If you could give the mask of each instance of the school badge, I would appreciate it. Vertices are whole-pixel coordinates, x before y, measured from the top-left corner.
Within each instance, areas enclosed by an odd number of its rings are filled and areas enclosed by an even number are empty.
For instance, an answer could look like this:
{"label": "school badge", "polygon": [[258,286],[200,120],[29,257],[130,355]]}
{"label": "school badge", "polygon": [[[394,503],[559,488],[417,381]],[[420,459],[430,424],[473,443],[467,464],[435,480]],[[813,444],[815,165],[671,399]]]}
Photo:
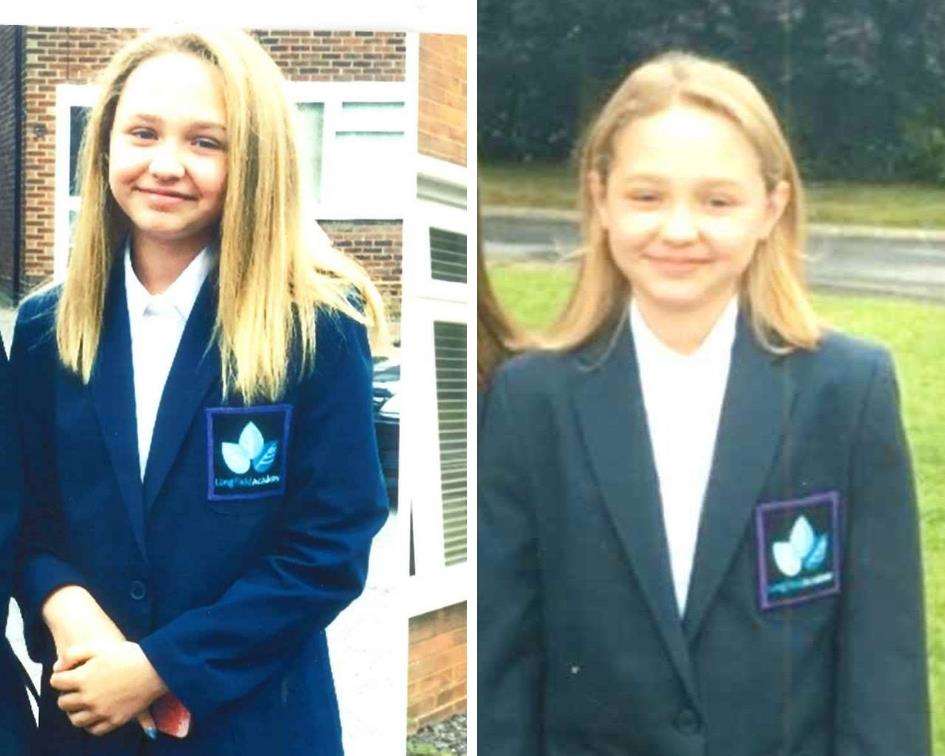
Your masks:
{"label": "school badge", "polygon": [[828,492],[797,500],[764,503],[757,506],[755,515],[759,602],[762,611],[798,603],[840,592],[840,500],[837,492]]}
{"label": "school badge", "polygon": [[249,407],[222,407],[206,409],[207,433],[208,499],[213,500],[251,499],[284,494],[286,482],[286,458],[292,406],[288,405],[265,405]]}

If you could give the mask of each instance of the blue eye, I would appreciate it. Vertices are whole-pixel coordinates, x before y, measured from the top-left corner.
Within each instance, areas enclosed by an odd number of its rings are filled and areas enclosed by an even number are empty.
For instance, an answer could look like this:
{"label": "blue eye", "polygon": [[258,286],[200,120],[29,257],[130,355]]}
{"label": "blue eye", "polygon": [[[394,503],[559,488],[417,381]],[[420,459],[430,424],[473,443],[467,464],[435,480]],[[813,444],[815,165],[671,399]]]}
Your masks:
{"label": "blue eye", "polygon": [[199,137],[194,140],[194,142],[197,146],[206,149],[220,149],[222,146],[217,140],[205,137]]}

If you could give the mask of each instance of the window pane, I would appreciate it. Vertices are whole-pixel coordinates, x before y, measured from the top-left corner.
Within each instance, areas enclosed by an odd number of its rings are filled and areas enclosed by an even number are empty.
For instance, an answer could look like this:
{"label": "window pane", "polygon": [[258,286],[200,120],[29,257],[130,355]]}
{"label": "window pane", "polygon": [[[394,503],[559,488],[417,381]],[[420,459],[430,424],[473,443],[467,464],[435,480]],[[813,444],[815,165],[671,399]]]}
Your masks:
{"label": "window pane", "polygon": [[402,133],[405,129],[405,108],[403,102],[343,102],[342,107],[340,131],[367,131],[374,132],[385,131]]}
{"label": "window pane", "polygon": [[299,115],[299,152],[303,175],[302,179],[311,198],[316,202],[321,201],[323,136],[324,124],[324,104],[314,102],[296,103]]}
{"label": "window pane", "polygon": [[329,198],[332,203],[349,204],[358,207],[396,204],[406,191],[405,139],[403,132],[338,131],[334,143],[333,164],[338,166],[337,172],[333,172]]}
{"label": "window pane", "polygon": [[76,196],[79,192],[77,177],[78,159],[81,142],[85,129],[89,112],[91,108],[83,106],[71,106],[70,111],[70,148],[69,171],[69,192],[71,196]]}
{"label": "window pane", "polygon": [[467,387],[466,360],[466,324],[436,321],[434,325],[434,341],[442,506],[443,504],[444,552],[445,565],[450,565],[466,561],[467,553],[467,421],[466,407]]}
{"label": "window pane", "polygon": [[465,235],[430,227],[430,250],[431,276],[436,280],[463,283],[467,283],[467,240]]}

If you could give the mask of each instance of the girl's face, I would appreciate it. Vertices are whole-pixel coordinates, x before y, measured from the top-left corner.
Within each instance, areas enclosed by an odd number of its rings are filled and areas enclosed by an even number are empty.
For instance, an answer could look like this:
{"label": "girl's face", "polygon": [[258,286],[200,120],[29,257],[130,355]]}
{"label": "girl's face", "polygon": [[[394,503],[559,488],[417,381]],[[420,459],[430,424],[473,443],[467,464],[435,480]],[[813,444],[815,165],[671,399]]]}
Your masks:
{"label": "girl's face", "polygon": [[716,315],[735,292],[759,241],[766,238],[783,212],[790,195],[790,186],[783,181],[770,192],[766,190],[757,153],[742,131],[726,117],[692,105],[675,105],[663,111],[633,121],[615,135],[612,164],[605,185],[595,173],[589,178],[599,218],[607,232],[613,260],[629,281],[641,308],[654,314],[687,311]]}
{"label": "girl's face", "polygon": [[136,243],[144,239],[185,247],[190,251],[199,250],[211,240],[222,210],[226,187],[227,167],[226,115],[220,74],[215,68],[194,56],[181,53],[167,53],[144,60],[128,77],[117,104],[109,150],[109,184],[116,201],[131,221]]}

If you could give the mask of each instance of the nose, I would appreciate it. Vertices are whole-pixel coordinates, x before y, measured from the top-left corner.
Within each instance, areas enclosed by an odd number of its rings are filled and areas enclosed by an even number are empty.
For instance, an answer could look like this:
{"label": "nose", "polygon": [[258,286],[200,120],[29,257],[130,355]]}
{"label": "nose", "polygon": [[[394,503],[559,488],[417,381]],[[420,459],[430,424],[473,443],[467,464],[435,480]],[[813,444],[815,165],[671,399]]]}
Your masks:
{"label": "nose", "polygon": [[149,169],[150,173],[160,180],[171,180],[183,177],[184,173],[184,166],[178,154],[175,146],[171,144],[164,144],[153,154]]}
{"label": "nose", "polygon": [[696,220],[690,208],[684,203],[679,202],[671,207],[663,225],[662,236],[666,242],[679,245],[694,242],[698,237],[698,230]]}

